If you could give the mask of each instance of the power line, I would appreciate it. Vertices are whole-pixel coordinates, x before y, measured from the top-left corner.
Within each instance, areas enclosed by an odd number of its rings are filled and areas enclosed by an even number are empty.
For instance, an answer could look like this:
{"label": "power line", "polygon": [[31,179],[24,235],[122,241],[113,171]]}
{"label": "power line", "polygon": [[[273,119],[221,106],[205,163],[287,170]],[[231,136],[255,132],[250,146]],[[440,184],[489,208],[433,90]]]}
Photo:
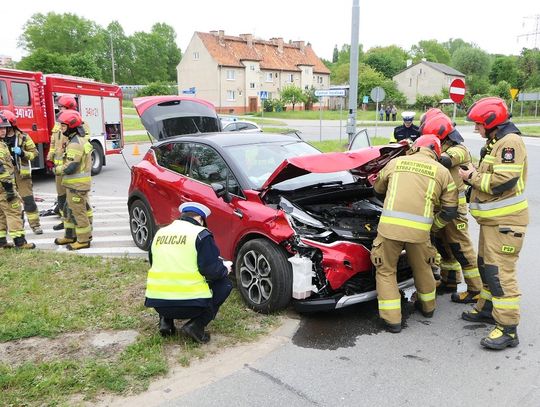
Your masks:
{"label": "power line", "polygon": [[[533,32],[522,34],[517,36],[517,37],[518,42],[520,38],[524,37],[528,43],[530,37],[534,37],[534,48],[538,48],[539,39],[540,35],[540,14],[535,14],[537,15],[522,17],[525,19],[534,19],[535,21],[535,28]],[[523,25],[525,24],[523,21]]]}

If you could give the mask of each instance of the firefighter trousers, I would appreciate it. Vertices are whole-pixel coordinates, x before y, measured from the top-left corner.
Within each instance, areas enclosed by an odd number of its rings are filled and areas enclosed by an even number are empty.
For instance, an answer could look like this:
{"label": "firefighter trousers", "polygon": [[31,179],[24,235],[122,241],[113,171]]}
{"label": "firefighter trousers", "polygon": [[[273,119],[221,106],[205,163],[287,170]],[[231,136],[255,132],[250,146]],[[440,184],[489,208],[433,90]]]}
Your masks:
{"label": "firefighter trousers", "polygon": [[435,289],[436,285],[431,266],[435,260],[436,250],[429,240],[419,243],[412,243],[393,240],[378,235],[373,244],[371,259],[376,268],[376,283],[379,312],[381,318],[390,324],[401,324],[401,298],[397,281],[397,263],[402,250],[406,250],[409,264],[412,268],[414,280],[417,291],[417,297],[421,304],[424,312],[432,312],[436,306],[436,294]]}
{"label": "firefighter trousers", "polygon": [[461,276],[462,272],[467,286],[467,290],[473,292],[480,292],[482,287],[482,282],[477,264],[477,257],[470,237],[468,231],[468,220],[466,215],[459,214],[457,218],[450,221],[445,227],[434,234],[434,242],[438,252],[441,256],[440,269],[441,267],[441,280],[448,285],[456,285],[462,281]]}
{"label": "firefighter trousers", "polygon": [[68,188],[66,189],[66,203],[64,209],[65,218],[64,225],[66,238],[76,238],[79,243],[85,243],[90,241],[92,232],[91,219],[88,214],[90,205],[88,199],[89,191],[80,191]]}
{"label": "firefighter trousers", "polygon": [[24,237],[25,235],[22,218],[22,207],[20,198],[17,193],[16,198],[10,202],[7,201],[6,196],[6,192],[2,191],[0,194],[0,238],[5,238],[8,234],[13,239],[20,237]]}
{"label": "firefighter trousers", "polygon": [[40,227],[40,221],[38,208],[35,201],[33,194],[33,186],[31,177],[22,177],[16,170],[15,175],[15,180],[18,192],[21,197],[23,203],[23,207],[31,227],[32,228]]}
{"label": "firefighter trousers", "polygon": [[518,285],[516,264],[524,241],[526,226],[504,225],[492,226],[480,225],[480,230],[478,254],[478,264],[483,283],[483,288],[475,308],[479,311],[491,312],[497,323],[504,326],[518,326],[520,317],[520,293]]}
{"label": "firefighter trousers", "polygon": [[64,210],[66,199],[66,188],[63,184],[62,186],[63,177],[61,176],[55,176],[56,187],[57,195],[57,203],[61,219],[62,219],[63,222],[65,220],[64,215]]}

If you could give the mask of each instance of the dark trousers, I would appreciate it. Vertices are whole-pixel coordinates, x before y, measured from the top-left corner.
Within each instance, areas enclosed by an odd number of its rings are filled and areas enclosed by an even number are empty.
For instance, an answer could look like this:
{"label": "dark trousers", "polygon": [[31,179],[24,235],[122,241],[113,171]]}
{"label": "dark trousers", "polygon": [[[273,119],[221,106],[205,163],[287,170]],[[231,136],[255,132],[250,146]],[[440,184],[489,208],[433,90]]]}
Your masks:
{"label": "dark trousers", "polygon": [[212,291],[213,295],[207,307],[189,306],[167,307],[155,307],[156,312],[161,316],[168,319],[189,319],[201,327],[205,327],[214,319],[218,312],[220,307],[228,297],[232,289],[232,284],[228,278],[225,278],[208,283]]}

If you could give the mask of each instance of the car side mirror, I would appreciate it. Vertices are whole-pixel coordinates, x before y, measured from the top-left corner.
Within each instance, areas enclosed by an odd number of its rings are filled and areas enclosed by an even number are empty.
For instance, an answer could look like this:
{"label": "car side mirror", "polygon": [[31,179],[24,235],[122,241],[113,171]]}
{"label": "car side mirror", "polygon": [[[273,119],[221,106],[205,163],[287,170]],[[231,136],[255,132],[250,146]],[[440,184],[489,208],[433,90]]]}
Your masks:
{"label": "car side mirror", "polygon": [[228,191],[225,187],[225,186],[220,183],[211,183],[211,186],[213,190],[218,198],[222,198],[226,203],[231,203],[232,199]]}

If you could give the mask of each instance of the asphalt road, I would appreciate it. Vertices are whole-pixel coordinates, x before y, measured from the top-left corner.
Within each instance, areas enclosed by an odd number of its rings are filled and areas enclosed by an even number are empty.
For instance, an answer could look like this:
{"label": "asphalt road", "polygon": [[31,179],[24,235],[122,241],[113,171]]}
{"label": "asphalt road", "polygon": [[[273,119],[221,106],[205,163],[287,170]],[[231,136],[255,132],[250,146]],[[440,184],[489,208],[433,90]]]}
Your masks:
{"label": "asphalt road", "polygon": [[[376,317],[376,303],[361,304],[341,311],[303,316],[293,315],[300,319],[299,327],[288,342],[269,353],[261,352],[261,358],[245,365],[234,372],[179,397],[171,398],[168,388],[149,404],[167,406],[208,406],[223,405],[246,406],[333,406],[476,406],[495,405],[535,407],[540,405],[540,277],[537,269],[536,240],[540,238],[539,221],[536,212],[540,206],[540,191],[536,178],[540,172],[540,140],[528,138],[529,176],[527,190],[531,215],[531,221],[519,263],[522,298],[522,322],[519,328],[520,347],[499,352],[488,351],[481,348],[479,341],[490,329],[489,325],[468,323],[458,317],[467,306],[450,303],[449,295],[438,297],[438,308],[432,320],[415,313],[407,318],[407,328],[397,335],[384,332]],[[109,163],[93,181],[93,195],[126,197],[129,183],[129,171],[122,157],[109,157]],[[460,129],[473,154],[477,155],[483,141],[469,126]],[[318,123],[311,122],[303,126],[290,122],[288,126],[302,129],[304,138],[317,140],[319,136]],[[51,179],[38,179],[35,183],[36,192],[51,192],[55,189]],[[340,122],[326,128],[324,138],[334,138]],[[125,154],[130,165],[141,158],[131,156],[132,146],[127,146]],[[472,238],[477,241],[477,226],[471,220]],[[379,135],[389,135],[392,128],[379,128]],[[149,145],[139,145],[142,155]],[[181,390],[182,382],[175,383]]]}

